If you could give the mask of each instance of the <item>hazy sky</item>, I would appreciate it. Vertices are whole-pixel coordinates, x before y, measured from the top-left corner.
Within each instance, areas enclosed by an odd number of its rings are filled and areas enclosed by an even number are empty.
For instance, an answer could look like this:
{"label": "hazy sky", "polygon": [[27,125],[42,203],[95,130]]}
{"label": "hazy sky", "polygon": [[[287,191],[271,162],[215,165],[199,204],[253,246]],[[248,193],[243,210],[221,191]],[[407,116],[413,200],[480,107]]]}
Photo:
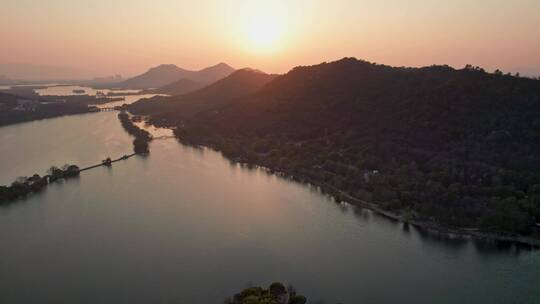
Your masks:
{"label": "hazy sky", "polygon": [[0,0],[0,64],[26,63],[70,67],[86,71],[86,75],[107,75],[118,73],[129,76],[161,63],[173,63],[186,68],[197,69],[223,61],[235,67],[253,67],[269,72],[285,72],[296,65],[312,64],[352,56],[386,64],[416,66],[444,63],[459,67],[469,63],[490,69],[499,68],[504,70],[529,69],[540,71],[540,0],[373,0],[249,1],[117,0]]}

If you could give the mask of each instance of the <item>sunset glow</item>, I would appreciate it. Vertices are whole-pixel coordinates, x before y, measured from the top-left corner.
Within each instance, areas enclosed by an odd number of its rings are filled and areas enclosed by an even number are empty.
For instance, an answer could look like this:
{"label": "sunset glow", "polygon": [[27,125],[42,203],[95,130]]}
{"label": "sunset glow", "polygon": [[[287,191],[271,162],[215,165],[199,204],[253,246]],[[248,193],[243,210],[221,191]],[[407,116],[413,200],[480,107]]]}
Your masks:
{"label": "sunset glow", "polygon": [[275,17],[271,16],[259,16],[251,18],[250,22],[246,25],[247,35],[247,43],[250,48],[256,51],[270,51],[276,49],[279,45],[281,41],[279,41],[282,35],[282,30],[280,22]]}
{"label": "sunset glow", "polygon": [[497,68],[514,72],[524,68],[540,71],[540,38],[533,29],[540,27],[540,2],[527,0],[508,1],[492,0],[468,1],[395,0],[381,1],[370,0],[362,1],[341,0],[333,1],[310,0],[286,1],[209,0],[196,2],[183,0],[157,0],[151,3],[138,1],[71,1],[63,0],[43,1],[29,0],[19,1],[9,0],[2,3],[0,14],[0,35],[5,42],[0,52],[0,64],[24,63],[65,67],[76,70],[85,77],[121,74],[125,76],[133,76],[161,63],[173,63],[186,68],[197,69],[224,61],[236,67],[255,67],[268,72],[283,73],[298,65],[305,65],[352,56],[376,62],[400,66],[421,66],[433,64],[448,64],[455,67],[462,67],[469,63],[481,66],[492,71]]}

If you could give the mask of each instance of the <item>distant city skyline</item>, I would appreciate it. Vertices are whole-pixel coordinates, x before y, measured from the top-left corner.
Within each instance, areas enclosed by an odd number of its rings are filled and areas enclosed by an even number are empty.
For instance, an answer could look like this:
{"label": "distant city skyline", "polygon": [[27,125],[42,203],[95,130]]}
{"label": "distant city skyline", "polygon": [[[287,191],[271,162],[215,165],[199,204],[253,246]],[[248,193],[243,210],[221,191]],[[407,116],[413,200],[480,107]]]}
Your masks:
{"label": "distant city skyline", "polygon": [[3,3],[0,13],[0,34],[4,42],[0,52],[0,74],[16,79],[28,72],[5,69],[6,65],[20,64],[51,67],[59,75],[65,74],[72,78],[89,78],[120,74],[125,78],[142,73],[152,66],[171,63],[184,68],[197,70],[223,61],[236,68],[253,67],[271,73],[284,73],[298,65],[309,65],[350,56],[393,66],[423,66],[435,64],[446,64],[459,68],[467,64],[478,65],[489,71],[500,70],[534,76],[540,75],[540,38],[536,29],[540,28],[540,1],[529,0],[505,1],[501,0],[457,1],[443,2],[426,0],[352,1],[347,0],[331,1],[200,1],[196,3],[189,1],[155,0],[150,7],[142,1],[66,1],[9,0]]}

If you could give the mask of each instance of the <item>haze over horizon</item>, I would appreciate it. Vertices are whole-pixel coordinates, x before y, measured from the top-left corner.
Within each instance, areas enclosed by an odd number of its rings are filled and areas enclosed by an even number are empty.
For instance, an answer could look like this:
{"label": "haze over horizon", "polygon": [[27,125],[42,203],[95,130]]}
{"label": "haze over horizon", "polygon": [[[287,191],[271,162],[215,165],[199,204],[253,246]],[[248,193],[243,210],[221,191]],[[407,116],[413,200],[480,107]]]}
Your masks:
{"label": "haze over horizon", "polygon": [[397,66],[423,66],[435,64],[448,64],[458,68],[468,64],[478,65],[490,71],[497,69],[531,75],[540,75],[540,38],[535,30],[540,27],[540,21],[536,16],[540,8],[540,2],[532,0],[505,1],[494,0],[438,2],[425,0],[379,2],[374,0],[356,1],[264,1],[185,1],[157,0],[152,7],[141,1],[77,1],[57,0],[45,2],[34,0],[7,0],[0,12],[0,34],[6,42],[0,52],[0,73],[13,78],[29,78],[15,69],[7,70],[5,66],[23,63],[27,65],[52,67],[73,78],[86,78],[119,74],[128,77],[139,74],[156,65],[171,63],[181,67],[196,70],[222,62],[238,68],[251,67],[271,73],[283,73],[298,65],[309,65],[351,56],[375,62]]}

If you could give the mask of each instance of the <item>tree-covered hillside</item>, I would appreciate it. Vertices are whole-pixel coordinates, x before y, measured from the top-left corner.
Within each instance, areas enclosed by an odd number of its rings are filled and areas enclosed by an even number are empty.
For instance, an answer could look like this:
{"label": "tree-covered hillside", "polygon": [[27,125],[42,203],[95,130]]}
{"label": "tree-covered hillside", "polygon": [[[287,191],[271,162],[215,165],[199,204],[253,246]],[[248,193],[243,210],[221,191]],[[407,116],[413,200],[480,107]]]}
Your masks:
{"label": "tree-covered hillside", "polygon": [[[433,222],[444,225],[528,234],[532,232],[540,217],[540,81],[496,73],[492,74],[471,66],[458,70],[445,66],[418,68],[399,68],[374,64],[349,57],[335,62],[296,68],[285,75],[278,77],[253,94],[219,108],[207,110],[174,122],[178,127],[176,133],[184,142],[211,145],[229,157],[279,170],[321,185],[328,190],[339,189],[344,194],[376,203],[383,208],[404,215],[408,218]],[[341,192],[332,191],[339,197]]]}

